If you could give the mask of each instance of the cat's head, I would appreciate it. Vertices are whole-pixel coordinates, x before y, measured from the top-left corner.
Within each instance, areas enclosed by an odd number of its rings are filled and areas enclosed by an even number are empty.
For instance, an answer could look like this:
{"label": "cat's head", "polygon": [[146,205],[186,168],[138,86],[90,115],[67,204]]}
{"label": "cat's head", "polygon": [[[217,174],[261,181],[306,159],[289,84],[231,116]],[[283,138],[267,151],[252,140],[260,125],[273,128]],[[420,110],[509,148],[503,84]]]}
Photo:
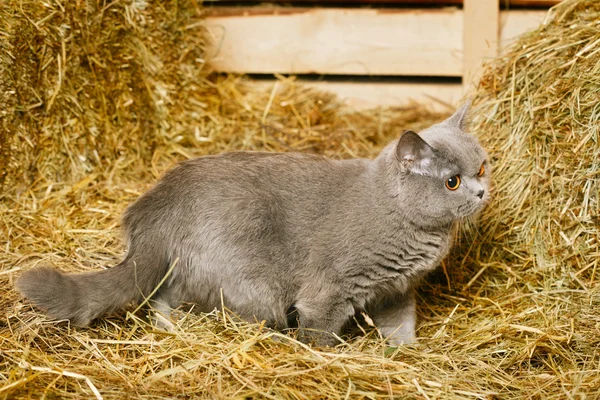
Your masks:
{"label": "cat's head", "polygon": [[409,209],[415,220],[427,225],[445,224],[477,213],[488,202],[490,189],[490,168],[485,151],[474,136],[466,133],[466,119],[470,104],[466,104],[446,120],[422,131],[418,134],[407,130],[395,144],[394,153],[399,172],[399,197]]}

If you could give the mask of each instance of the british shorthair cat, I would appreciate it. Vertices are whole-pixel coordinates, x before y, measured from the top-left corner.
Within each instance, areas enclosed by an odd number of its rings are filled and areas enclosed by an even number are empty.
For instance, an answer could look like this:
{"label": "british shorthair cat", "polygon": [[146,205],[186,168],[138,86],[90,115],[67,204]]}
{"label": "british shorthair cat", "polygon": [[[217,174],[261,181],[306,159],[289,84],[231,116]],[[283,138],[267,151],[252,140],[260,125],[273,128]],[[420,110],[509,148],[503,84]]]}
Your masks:
{"label": "british shorthair cat", "polygon": [[[436,267],[449,251],[454,222],[480,211],[489,198],[489,169],[486,153],[474,137],[465,132],[465,120],[468,109],[467,104],[446,120],[419,133],[407,131],[373,159],[333,160],[309,154],[237,152],[198,158],[183,162],[163,176],[158,183],[128,208],[122,221],[129,248],[125,259],[115,267],[91,273],[65,274],[47,266],[24,271],[15,285],[23,295],[53,318],[70,320],[77,325],[86,326],[95,318],[151,296],[150,304],[165,317],[183,302],[196,303],[199,310],[209,312],[223,304],[244,319],[264,321],[280,330],[297,324],[299,340],[320,345],[333,345],[344,326],[357,311],[366,311],[392,345],[414,342],[416,320],[414,290],[422,278]],[[291,321],[289,311],[294,310],[297,320]]]}

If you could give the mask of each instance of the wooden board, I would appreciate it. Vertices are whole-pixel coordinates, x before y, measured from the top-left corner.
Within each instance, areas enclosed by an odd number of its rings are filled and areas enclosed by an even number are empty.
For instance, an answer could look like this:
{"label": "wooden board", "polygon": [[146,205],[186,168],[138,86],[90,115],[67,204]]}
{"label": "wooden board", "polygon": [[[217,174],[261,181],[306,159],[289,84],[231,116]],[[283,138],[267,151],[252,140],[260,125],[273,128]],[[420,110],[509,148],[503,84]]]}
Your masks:
{"label": "wooden board", "polygon": [[[297,81],[304,85],[336,94],[339,98],[349,106],[357,110],[374,108],[382,106],[387,107],[401,106],[413,102],[429,106],[434,110],[445,111],[451,111],[457,106],[463,95],[462,85],[458,83],[414,82],[399,82],[391,83],[381,82],[369,83],[361,82],[313,81],[305,81],[301,79]],[[264,90],[273,87],[275,80],[258,80],[251,83],[257,87]]]}
{"label": "wooden board", "polygon": [[333,74],[385,75],[428,75],[457,76],[462,73],[461,47],[462,33],[462,15],[459,9],[427,10],[417,10],[293,8],[272,9],[264,8],[216,9],[215,15],[207,19],[208,29],[215,45],[208,54],[215,54],[211,64],[219,71],[256,73]]}
{"label": "wooden board", "polygon": [[[213,68],[221,72],[258,73],[364,75],[425,76],[463,76],[463,11],[457,8],[431,9],[387,9],[268,7],[215,7],[206,21],[206,27],[213,40],[207,54]],[[519,10],[502,12],[500,37],[503,42],[537,26],[545,17],[546,11]],[[513,18],[518,18],[519,24],[510,23]]]}
{"label": "wooden board", "polygon": [[401,106],[413,102],[429,106],[437,110],[452,111],[463,96],[461,83],[415,83],[411,82],[397,83],[353,83],[325,82],[307,82],[306,84],[316,88],[334,93],[348,105],[357,109],[366,109],[381,106],[388,107]]}
{"label": "wooden board", "polygon": [[[326,3],[335,4],[371,5],[373,4],[392,5],[420,5],[437,6],[462,5],[465,0],[327,0]],[[502,0],[500,4],[501,7],[541,7],[546,8],[557,4],[562,0]],[[205,1],[204,4],[219,3],[256,3],[256,0],[214,0],[210,1]],[[325,2],[318,0],[294,0],[293,3],[309,4],[320,5]],[[288,4],[288,1],[280,0],[263,1],[260,3]]]}
{"label": "wooden board", "polygon": [[500,34],[499,53],[502,54],[502,50],[512,42],[516,40],[520,35],[543,24],[548,16],[548,12],[541,10],[516,10],[512,11],[500,12]]}

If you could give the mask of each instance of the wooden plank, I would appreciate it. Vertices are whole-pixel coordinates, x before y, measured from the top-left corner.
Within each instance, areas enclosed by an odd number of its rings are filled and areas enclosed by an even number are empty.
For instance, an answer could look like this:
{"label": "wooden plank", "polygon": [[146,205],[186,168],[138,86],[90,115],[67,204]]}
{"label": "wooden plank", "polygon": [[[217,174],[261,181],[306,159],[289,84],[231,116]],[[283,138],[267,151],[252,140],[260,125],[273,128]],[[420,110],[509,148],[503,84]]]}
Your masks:
{"label": "wooden plank", "polygon": [[[457,6],[462,5],[465,0],[327,0],[327,3],[334,4],[372,5],[410,5],[447,6],[452,5]],[[558,4],[562,0],[502,0],[499,5],[504,8],[509,7],[547,8]],[[204,4],[219,3],[219,4],[228,3],[256,3],[256,0],[215,0],[211,1],[205,1]],[[304,4],[321,5],[323,2],[319,0],[294,0],[293,3]],[[262,1],[263,4],[289,4],[289,1],[279,0],[273,1]]]}
{"label": "wooden plank", "polygon": [[348,105],[356,109],[365,109],[381,106],[388,107],[401,106],[413,102],[429,106],[433,109],[443,111],[452,111],[462,97],[462,85],[458,83],[414,83],[410,82],[400,83],[347,83],[322,81],[324,82],[310,82],[306,85],[334,93]]}
{"label": "wooden plank", "polygon": [[466,89],[472,87],[474,83],[479,82],[482,62],[487,58],[494,57],[498,55],[498,45],[500,34],[499,26],[500,22],[499,9],[499,0],[465,0],[464,3],[463,58],[464,67],[463,74],[463,83]]}
{"label": "wooden plank", "polygon": [[[208,52],[213,69],[224,72],[251,73],[319,74],[421,76],[463,76],[463,11],[455,8],[443,9],[398,10],[297,8],[247,7],[217,7],[205,22],[212,39]],[[500,37],[502,43],[538,26],[546,15],[546,11],[515,10],[500,12]]]}
{"label": "wooden plank", "polygon": [[[324,3],[348,5],[346,4],[359,5],[371,5],[375,4],[392,5],[420,5],[437,6],[462,5],[463,0],[328,0],[325,2],[318,0],[294,0],[293,3],[302,4],[312,4],[320,6]],[[204,4],[219,3],[256,3],[256,0],[215,0],[211,1],[205,1]],[[289,4],[290,2],[283,0],[274,0],[270,1],[261,1],[262,4]],[[516,0],[520,2],[524,0]]]}
{"label": "wooden plank", "polygon": [[[458,83],[412,82],[397,82],[393,83],[379,82],[372,83],[360,82],[314,81],[304,81],[300,79],[298,83],[311,87],[336,94],[345,104],[357,110],[374,108],[382,106],[387,107],[393,107],[402,106],[414,102],[428,106],[435,110],[442,111],[453,111],[463,96],[462,85]],[[276,80],[272,80],[256,80],[251,83],[263,90],[271,88]]]}
{"label": "wooden plank", "polygon": [[564,0],[501,0],[500,6],[509,8],[512,7],[535,8],[546,8],[551,7],[558,4]]}
{"label": "wooden plank", "polygon": [[516,40],[519,36],[528,31],[536,28],[543,24],[548,15],[548,12],[544,10],[528,10],[526,11],[521,10],[517,11],[500,12],[500,36],[499,49],[500,53],[511,43]]}
{"label": "wooden plank", "polygon": [[213,56],[211,63],[215,70],[240,73],[344,74],[375,75],[460,76],[462,72],[461,50],[462,46],[462,12],[456,8],[415,10],[407,9],[336,9],[314,8],[277,8],[259,7],[251,8],[215,8],[215,13],[207,19],[207,27],[213,43],[207,55]]}

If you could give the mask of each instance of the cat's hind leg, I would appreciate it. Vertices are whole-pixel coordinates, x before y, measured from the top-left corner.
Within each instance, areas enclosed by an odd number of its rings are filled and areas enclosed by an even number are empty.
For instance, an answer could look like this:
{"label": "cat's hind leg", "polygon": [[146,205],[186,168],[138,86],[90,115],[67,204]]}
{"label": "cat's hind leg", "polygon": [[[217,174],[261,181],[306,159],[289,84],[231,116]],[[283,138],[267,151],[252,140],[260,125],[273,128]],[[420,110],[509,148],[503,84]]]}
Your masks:
{"label": "cat's hind leg", "polygon": [[416,340],[416,336],[415,332],[416,326],[416,302],[413,290],[408,293],[391,298],[381,302],[369,310],[375,324],[391,346],[396,346],[404,344],[413,344]]}
{"label": "cat's hind leg", "polygon": [[152,300],[151,305],[153,310],[153,314],[151,318],[152,325],[159,330],[163,330],[171,333],[174,329],[174,323],[172,317],[173,308],[162,302]]}
{"label": "cat's hind leg", "polygon": [[173,311],[180,305],[180,301],[175,301],[172,289],[168,286],[160,288],[158,291],[148,302],[151,308],[151,323],[155,328],[169,332],[174,331],[175,325],[174,315]]}

